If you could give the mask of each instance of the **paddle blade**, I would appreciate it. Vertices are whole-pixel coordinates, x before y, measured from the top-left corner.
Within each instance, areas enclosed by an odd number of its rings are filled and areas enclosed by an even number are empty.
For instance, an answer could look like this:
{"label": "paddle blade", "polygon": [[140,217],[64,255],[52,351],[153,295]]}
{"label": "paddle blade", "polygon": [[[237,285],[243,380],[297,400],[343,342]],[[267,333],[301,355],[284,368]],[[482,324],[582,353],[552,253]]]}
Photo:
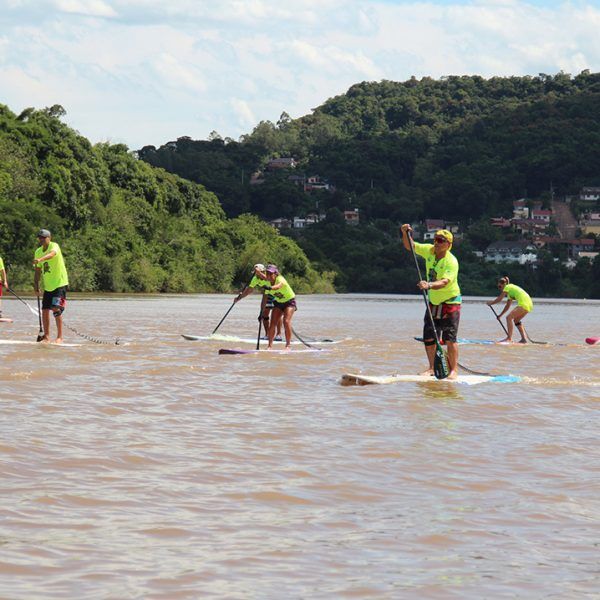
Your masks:
{"label": "paddle blade", "polygon": [[449,370],[446,356],[441,346],[442,345],[437,344],[436,351],[434,359],[434,374],[437,379],[443,379],[447,378],[449,374]]}

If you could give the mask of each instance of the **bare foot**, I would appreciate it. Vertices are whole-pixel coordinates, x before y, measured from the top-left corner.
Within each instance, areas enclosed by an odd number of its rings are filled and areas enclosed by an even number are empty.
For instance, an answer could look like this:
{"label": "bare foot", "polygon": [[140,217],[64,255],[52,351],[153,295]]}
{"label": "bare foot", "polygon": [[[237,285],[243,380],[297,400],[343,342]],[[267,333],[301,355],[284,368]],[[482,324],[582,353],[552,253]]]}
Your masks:
{"label": "bare foot", "polygon": [[504,338],[504,339],[497,341],[496,344],[511,344],[513,343],[512,339],[508,338]]}
{"label": "bare foot", "polygon": [[50,343],[50,341],[48,337],[43,337],[40,341],[40,343]]}
{"label": "bare foot", "polygon": [[272,350],[272,346],[271,345],[267,345],[269,346],[265,349],[268,351],[271,351]]}
{"label": "bare foot", "polygon": [[447,379],[454,380],[456,380],[458,376],[458,375],[457,371],[453,370],[452,372],[451,370],[447,378]]}
{"label": "bare foot", "polygon": [[53,343],[56,344],[62,344],[63,342],[63,338],[56,338]]}
{"label": "bare foot", "polygon": [[434,372],[433,369],[430,368],[420,373],[419,375],[424,376],[434,376]]}
{"label": "bare foot", "polygon": [[291,347],[288,345],[282,350],[286,352],[287,352],[291,351]]}
{"label": "bare foot", "polygon": [[518,343],[523,344],[527,344],[528,342],[529,341],[525,339],[521,339]]}

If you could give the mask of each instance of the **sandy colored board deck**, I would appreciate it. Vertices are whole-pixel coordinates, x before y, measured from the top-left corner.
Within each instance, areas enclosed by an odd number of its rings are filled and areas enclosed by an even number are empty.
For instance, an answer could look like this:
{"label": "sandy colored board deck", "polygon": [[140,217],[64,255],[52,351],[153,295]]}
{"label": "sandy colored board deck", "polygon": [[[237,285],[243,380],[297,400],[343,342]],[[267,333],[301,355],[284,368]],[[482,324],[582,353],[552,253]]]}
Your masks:
{"label": "sandy colored board deck", "polygon": [[[201,336],[186,334],[181,334],[183,338],[189,341],[216,341],[236,343],[246,343],[255,345],[257,340],[256,338],[234,336],[217,334],[205,336]],[[317,339],[315,340],[306,338],[308,339],[304,340],[311,344],[335,344],[342,340],[336,340],[325,338]],[[298,340],[292,340],[291,345],[302,345],[302,343]],[[275,338],[274,343],[281,344],[285,342],[285,340]],[[261,342],[267,342],[267,338],[261,336]]]}
{"label": "sandy colored board deck", "polygon": [[386,384],[399,383],[438,383],[461,384],[474,385],[484,383],[518,383],[522,378],[515,376],[488,376],[466,375],[459,375],[457,379],[453,380],[447,379],[439,380],[432,376],[416,375],[407,374],[403,375],[375,376],[347,373],[342,376],[340,384],[349,386],[354,385]]}
{"label": "sandy colored board deck", "polygon": [[67,347],[65,348],[81,347],[83,344],[73,343],[64,343],[60,344],[52,343],[42,343],[35,340],[20,340],[0,339],[0,345],[32,345],[40,347]]}
{"label": "sandy colored board deck", "polygon": [[307,348],[291,350],[287,351],[282,349],[277,349],[267,350],[265,347],[258,350],[254,349],[234,349],[221,348],[217,353],[221,355],[239,355],[263,353],[266,354],[275,354],[292,355],[300,353],[310,353],[319,352],[322,350],[315,348]]}
{"label": "sandy colored board deck", "polygon": [[0,318],[0,323],[13,323],[13,319],[8,318],[4,317],[5,318]]}

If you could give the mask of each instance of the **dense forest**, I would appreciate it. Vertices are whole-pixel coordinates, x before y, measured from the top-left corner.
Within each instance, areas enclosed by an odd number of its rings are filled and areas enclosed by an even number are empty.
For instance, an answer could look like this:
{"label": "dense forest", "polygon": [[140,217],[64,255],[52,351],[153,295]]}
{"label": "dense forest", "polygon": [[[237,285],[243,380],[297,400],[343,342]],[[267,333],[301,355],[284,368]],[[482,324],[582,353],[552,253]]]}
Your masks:
{"label": "dense forest", "polygon": [[61,121],[65,111],[58,105],[42,110],[26,109],[19,116],[0,104],[0,254],[9,268],[9,281],[13,287],[31,289],[33,274],[31,262],[37,242],[36,232],[42,227],[50,229],[66,257],[71,289],[77,291],[156,292],[228,291],[248,280],[252,265],[257,262],[274,262],[279,264],[298,291],[332,292],[331,275],[315,272],[303,251],[289,238],[282,236],[258,217],[249,215],[228,219],[215,195],[202,186],[139,160],[123,145],[93,144]]}
{"label": "dense forest", "polygon": [[[250,212],[264,219],[300,217],[315,211],[326,215],[325,221],[301,230],[289,229],[286,234],[298,242],[317,269],[336,273],[335,286],[340,291],[404,292],[415,289],[410,260],[398,246],[398,223],[440,218],[459,222],[466,236],[455,252],[461,257],[463,290],[469,294],[493,293],[496,274],[507,272],[536,295],[600,297],[600,261],[581,260],[575,269],[567,269],[549,253],[541,254],[539,268],[488,265],[470,252],[498,238],[498,231],[488,225],[490,216],[510,216],[514,199],[525,197],[547,202],[551,195],[575,194],[583,185],[600,185],[600,75],[585,71],[574,77],[564,73],[531,77],[501,77],[455,76],[439,79],[426,78],[397,82],[362,83],[352,86],[345,94],[329,99],[309,115],[293,120],[284,112],[277,123],[260,122],[251,133],[235,141],[213,132],[208,140],[193,140],[185,136],[158,148],[148,145],[137,151],[141,160],[200,183],[217,195],[228,217]],[[306,193],[289,178],[293,174],[317,175],[334,186],[334,190]],[[268,160],[277,157],[293,157],[297,162],[296,169],[267,172]],[[356,208],[360,211],[361,224],[356,228],[343,225],[342,211]],[[264,179],[260,185],[252,185],[252,176]]]}

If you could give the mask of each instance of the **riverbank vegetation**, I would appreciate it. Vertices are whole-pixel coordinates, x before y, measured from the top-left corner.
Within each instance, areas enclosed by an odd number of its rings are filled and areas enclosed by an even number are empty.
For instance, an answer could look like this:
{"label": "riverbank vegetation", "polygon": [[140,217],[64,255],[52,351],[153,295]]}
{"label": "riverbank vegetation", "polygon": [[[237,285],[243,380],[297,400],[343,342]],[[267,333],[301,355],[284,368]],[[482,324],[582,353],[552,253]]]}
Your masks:
{"label": "riverbank vegetation", "polygon": [[216,196],[200,185],[139,160],[123,144],[93,144],[61,121],[65,111],[59,106],[40,110],[28,109],[17,115],[0,104],[0,253],[9,267],[9,279],[13,287],[30,289],[33,275],[31,262],[36,244],[36,232],[41,227],[50,229],[54,240],[60,244],[67,261],[71,290],[78,291],[148,292],[195,292],[228,291],[249,280],[252,265],[257,262],[276,262],[299,292],[332,292],[331,275],[315,273],[303,251],[290,239],[281,235],[261,219],[249,215],[227,218]]}

